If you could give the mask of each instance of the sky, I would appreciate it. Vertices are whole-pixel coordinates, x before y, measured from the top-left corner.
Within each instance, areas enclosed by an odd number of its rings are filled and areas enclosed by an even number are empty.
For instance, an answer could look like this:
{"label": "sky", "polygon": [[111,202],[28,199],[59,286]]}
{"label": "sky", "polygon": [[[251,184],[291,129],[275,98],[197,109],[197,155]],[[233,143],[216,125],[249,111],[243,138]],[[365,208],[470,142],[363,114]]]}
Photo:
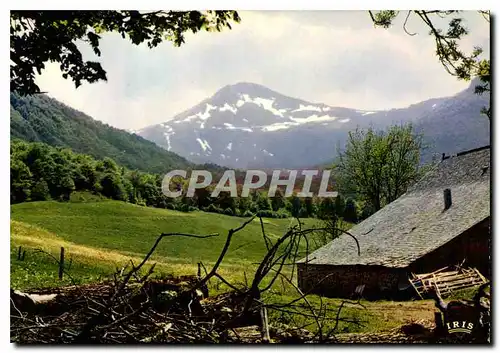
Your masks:
{"label": "sky", "polygon": [[[223,86],[240,82],[251,82],[264,85],[280,93],[312,102],[364,110],[402,108],[427,99],[452,95],[466,88],[469,84],[449,75],[444,69],[435,55],[434,41],[423,23],[415,17],[409,17],[406,29],[417,34],[411,36],[405,33],[402,26],[407,12],[402,12],[391,29],[374,28],[368,13],[364,11],[239,11],[242,22],[220,33],[201,32],[186,36],[186,43],[177,48],[167,41],[152,50],[145,45],[137,46],[115,34],[103,34],[100,46],[102,54],[97,59],[88,47],[80,45],[85,60],[99,60],[107,73],[108,81],[91,84],[85,83],[76,90],[72,81],[63,79],[57,64],[47,64],[46,69],[37,79],[40,88],[51,96],[101,121],[122,129],[137,129],[167,121],[212,95]],[[489,25],[477,12],[463,12],[470,33],[461,43],[461,47],[470,50],[475,44],[489,50],[490,32]]]}

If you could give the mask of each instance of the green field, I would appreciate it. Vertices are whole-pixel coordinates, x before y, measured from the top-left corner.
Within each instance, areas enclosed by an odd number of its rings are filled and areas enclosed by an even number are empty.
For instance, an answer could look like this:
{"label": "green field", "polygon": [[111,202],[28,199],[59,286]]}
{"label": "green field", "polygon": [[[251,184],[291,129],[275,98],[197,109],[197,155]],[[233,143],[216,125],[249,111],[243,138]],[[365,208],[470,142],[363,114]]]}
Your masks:
{"label": "green field", "polygon": [[[156,250],[152,260],[159,263],[159,270],[175,273],[195,273],[199,261],[208,266],[216,260],[225,242],[228,231],[241,225],[247,219],[200,211],[188,213],[139,206],[117,201],[102,201],[86,203],[34,202],[16,204],[11,207],[11,246],[14,257],[19,246],[31,249],[40,248],[56,256],[59,252],[60,247],[64,245],[67,256],[73,256],[75,263],[83,263],[108,270],[126,263],[130,257],[135,261],[140,261],[148,251],[161,233],[179,232],[197,234],[207,234],[218,233],[220,236],[203,239],[176,236],[164,238]],[[266,251],[262,236],[259,218],[255,220],[235,235],[220,270],[232,277],[242,277],[244,271],[250,271],[262,258]],[[281,236],[295,220],[279,219],[264,219],[266,234],[274,240]],[[318,221],[310,219],[302,220],[306,226],[314,226]],[[35,283],[28,281],[26,285]]]}
{"label": "green field", "polygon": [[[101,280],[132,260],[135,264],[139,263],[161,233],[179,232],[198,234],[220,233],[218,237],[203,239],[180,237],[163,238],[150,262],[156,262],[155,275],[160,276],[167,274],[196,274],[197,262],[202,262],[209,268],[217,258],[224,244],[228,230],[239,226],[247,219],[212,213],[198,212],[187,213],[144,207],[122,202],[105,200],[97,202],[28,202],[11,206],[11,287],[17,289],[39,288],[71,284],[73,280],[78,283],[97,281]],[[342,317],[354,317],[363,322],[363,326],[346,323],[339,326],[340,332],[373,331],[390,329],[414,318],[432,318],[433,303],[426,301],[404,303],[384,302],[364,302],[365,308],[351,305],[345,305]],[[256,219],[234,236],[229,250],[218,272],[233,283],[243,282],[245,274],[250,281],[256,268],[266,251],[262,237],[260,221]],[[297,221],[289,219],[264,219],[266,234],[274,241]],[[266,295],[268,300],[285,303],[293,300],[297,295],[292,288],[278,281]],[[56,261],[61,247],[65,247],[67,271],[71,277],[65,275],[63,282],[57,279],[58,266]],[[296,324],[297,316],[272,310],[269,317],[275,322]],[[341,300],[324,298],[323,302],[333,311],[339,306]],[[318,221],[313,219],[303,219],[306,228],[318,225]],[[17,260],[19,246],[26,254],[24,260]],[[211,283],[212,290],[224,290],[224,285]],[[309,300],[314,304],[319,304],[319,297],[310,295]],[[295,310],[307,310],[299,307]]]}

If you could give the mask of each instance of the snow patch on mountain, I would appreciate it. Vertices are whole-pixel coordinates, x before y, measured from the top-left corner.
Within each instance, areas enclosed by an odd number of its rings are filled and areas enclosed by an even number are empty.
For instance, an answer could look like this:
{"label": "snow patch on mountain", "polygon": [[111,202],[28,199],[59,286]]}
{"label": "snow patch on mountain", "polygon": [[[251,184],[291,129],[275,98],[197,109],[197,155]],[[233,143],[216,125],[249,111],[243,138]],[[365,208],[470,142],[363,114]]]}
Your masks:
{"label": "snow patch on mountain", "polygon": [[234,114],[236,114],[238,110],[238,109],[232,106],[227,103],[225,103],[223,107],[219,107],[219,111],[221,112],[226,111],[230,111]]}
{"label": "snow patch on mountain", "polygon": [[208,148],[211,152],[212,149],[206,140],[201,140],[200,138],[196,138],[196,139],[205,153],[207,150]]}
{"label": "snow patch on mountain", "polygon": [[272,156],[270,157],[274,156],[274,154],[269,152],[265,149],[263,149],[262,152],[267,155]]}
{"label": "snow patch on mountain", "polygon": [[255,97],[253,101],[254,103],[271,112],[275,115],[280,117],[284,117],[283,113],[285,113],[288,111],[285,109],[277,109],[273,107],[275,102],[275,98],[269,99],[262,98],[260,97]]}
{"label": "snow patch on mountain", "polygon": [[326,115],[320,115],[313,114],[313,115],[303,118],[290,117],[290,121],[285,122],[275,123],[265,126],[261,126],[261,131],[269,132],[279,130],[288,129],[293,126],[297,126],[302,124],[315,123],[329,121],[329,122],[337,120],[338,118],[334,116]]}
{"label": "snow patch on mountain", "polygon": [[165,131],[163,132],[167,133],[171,133],[173,132],[173,128],[170,126],[165,124],[165,123],[161,123],[163,124],[160,124],[163,128]]}
{"label": "snow patch on mountain", "polygon": [[315,114],[305,118],[295,118],[291,117],[291,120],[300,124],[306,123],[317,122],[328,121],[332,121],[337,119],[338,118],[334,116],[326,115],[319,116]]}
{"label": "snow patch on mountain", "polygon": [[322,108],[317,106],[309,105],[307,105],[299,104],[299,108],[294,110],[293,111],[293,112],[306,111],[316,111],[321,112],[322,110]]}
{"label": "snow patch on mountain", "polygon": [[252,103],[268,111],[269,111],[275,115],[281,117],[285,117],[282,115],[288,111],[285,109],[278,109],[274,108],[275,98],[270,99],[259,97],[251,97],[247,94],[241,94],[239,99],[236,103],[236,107],[241,107],[248,103]]}
{"label": "snow patch on mountain", "polygon": [[163,133],[167,141],[167,150],[170,151],[171,149],[170,134],[169,134],[165,132]]}
{"label": "snow patch on mountain", "polygon": [[224,126],[229,130],[238,130],[250,132],[254,132],[253,131],[251,128],[245,127],[237,127],[229,123],[224,123]]}
{"label": "snow patch on mountain", "polygon": [[290,128],[291,126],[298,125],[298,123],[288,122],[285,122],[281,123],[275,123],[270,125],[264,126],[260,129],[263,131],[269,132],[274,131],[286,129]]}
{"label": "snow patch on mountain", "polygon": [[226,147],[227,150],[231,151],[232,149],[232,142],[229,142],[227,146]]}
{"label": "snow patch on mountain", "polygon": [[164,123],[163,123],[161,124],[160,124],[163,128],[164,129],[163,134],[167,142],[167,150],[170,151],[172,147],[171,144],[170,136],[175,134],[175,133],[172,127]]}
{"label": "snow patch on mountain", "polygon": [[207,102],[204,112],[200,112],[196,114],[191,115],[184,119],[179,121],[176,121],[176,123],[181,122],[188,122],[192,120],[197,118],[202,120],[206,120],[211,117],[210,111],[217,109],[217,107],[209,104]]}

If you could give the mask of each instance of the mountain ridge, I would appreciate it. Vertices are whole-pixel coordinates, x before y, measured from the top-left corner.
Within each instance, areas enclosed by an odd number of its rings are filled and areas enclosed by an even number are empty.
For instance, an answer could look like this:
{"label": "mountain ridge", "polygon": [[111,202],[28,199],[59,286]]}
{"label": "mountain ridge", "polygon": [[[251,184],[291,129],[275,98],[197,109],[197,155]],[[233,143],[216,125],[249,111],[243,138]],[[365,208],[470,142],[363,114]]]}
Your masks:
{"label": "mountain ridge", "polygon": [[[343,146],[348,132],[358,127],[364,128],[371,126],[377,129],[386,129],[389,125],[412,122],[416,130],[424,134],[424,141],[434,147],[423,152],[423,162],[428,161],[441,152],[452,153],[476,147],[489,141],[489,120],[480,114],[481,106],[489,104],[489,98],[473,94],[474,80],[468,88],[452,96],[431,99],[416,103],[404,108],[373,111],[330,106],[323,103],[313,103],[300,99],[292,98],[259,84],[244,82],[239,82],[222,87],[211,96],[167,121],[140,129],[136,133],[166,149],[177,153],[196,162],[209,162],[239,168],[294,168],[323,163],[334,158],[337,145]],[[455,126],[455,131],[446,131],[451,123]],[[472,132],[474,136],[466,137]]]}

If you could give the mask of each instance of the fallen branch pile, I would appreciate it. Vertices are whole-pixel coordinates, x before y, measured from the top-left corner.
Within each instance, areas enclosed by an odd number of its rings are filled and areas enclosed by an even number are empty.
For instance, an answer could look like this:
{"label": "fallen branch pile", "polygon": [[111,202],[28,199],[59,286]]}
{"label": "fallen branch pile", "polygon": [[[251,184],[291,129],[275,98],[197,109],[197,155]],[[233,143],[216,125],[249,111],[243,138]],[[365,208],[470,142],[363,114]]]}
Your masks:
{"label": "fallen branch pile", "polygon": [[[262,343],[267,341],[263,337],[260,313],[257,306],[244,315],[245,296],[235,291],[206,297],[199,290],[194,297],[188,288],[199,281],[198,276],[169,277],[161,280],[149,280],[142,283],[134,281],[129,284],[112,307],[109,306],[116,290],[116,283],[110,283],[59,288],[48,295],[43,291],[28,294],[19,292],[11,296],[12,302],[17,301],[16,305],[11,304],[11,341],[22,344],[39,343],[206,343]],[[436,342],[432,322],[419,322],[407,324],[388,333],[326,334],[320,342],[318,336],[304,329],[282,325],[278,327],[269,327],[269,341],[276,343],[421,343]],[[27,297],[41,298],[37,296],[45,296],[48,300],[33,304]]]}
{"label": "fallen branch pile", "polygon": [[[11,340],[18,343],[120,343],[165,342],[215,343],[225,340],[228,323],[233,320],[243,302],[243,298],[233,292],[205,299],[206,291],[197,289],[193,292],[190,288],[199,280],[196,276],[159,279],[158,280],[132,281],[117,294],[117,283],[110,283],[60,288],[48,295],[42,292],[29,294],[17,292],[11,293]],[[246,318],[249,325],[259,321],[250,314]],[[34,299],[43,297],[48,300],[35,302]]]}

